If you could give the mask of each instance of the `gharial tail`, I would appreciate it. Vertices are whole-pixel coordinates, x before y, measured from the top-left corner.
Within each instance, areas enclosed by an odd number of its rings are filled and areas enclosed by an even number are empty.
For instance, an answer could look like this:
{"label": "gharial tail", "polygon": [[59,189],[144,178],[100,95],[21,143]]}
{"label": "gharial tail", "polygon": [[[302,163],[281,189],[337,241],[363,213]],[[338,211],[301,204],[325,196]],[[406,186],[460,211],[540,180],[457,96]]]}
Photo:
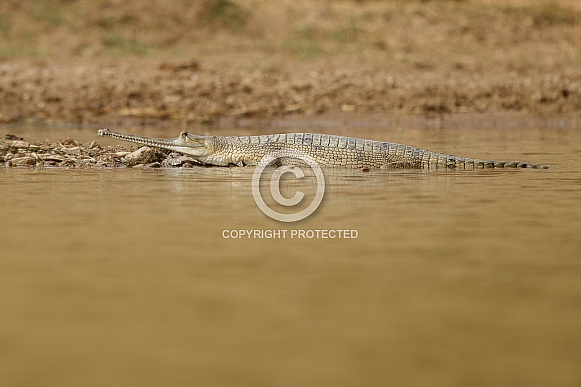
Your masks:
{"label": "gharial tail", "polygon": [[[465,158],[448,155],[444,155],[446,158],[446,167],[458,169],[469,169],[492,168],[521,168],[544,169],[548,169],[551,165],[537,164],[528,162],[514,161],[504,161],[482,160],[469,158]],[[438,156],[439,162],[442,158],[442,154]],[[440,162],[437,164],[441,165]]]}

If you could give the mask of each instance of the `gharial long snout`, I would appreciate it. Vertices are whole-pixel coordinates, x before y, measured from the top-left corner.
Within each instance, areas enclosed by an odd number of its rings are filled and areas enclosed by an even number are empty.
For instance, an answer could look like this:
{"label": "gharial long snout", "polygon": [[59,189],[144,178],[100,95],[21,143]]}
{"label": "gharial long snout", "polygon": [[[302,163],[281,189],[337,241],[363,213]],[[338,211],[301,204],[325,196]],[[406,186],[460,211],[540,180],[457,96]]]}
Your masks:
{"label": "gharial long snout", "polygon": [[181,153],[190,155],[196,157],[204,157],[212,152],[206,148],[206,138],[208,137],[195,135],[185,132],[181,132],[177,138],[173,139],[155,138],[115,132],[105,128],[97,130],[97,134],[100,136],[115,138],[121,140],[159,148],[163,149],[176,151]]}

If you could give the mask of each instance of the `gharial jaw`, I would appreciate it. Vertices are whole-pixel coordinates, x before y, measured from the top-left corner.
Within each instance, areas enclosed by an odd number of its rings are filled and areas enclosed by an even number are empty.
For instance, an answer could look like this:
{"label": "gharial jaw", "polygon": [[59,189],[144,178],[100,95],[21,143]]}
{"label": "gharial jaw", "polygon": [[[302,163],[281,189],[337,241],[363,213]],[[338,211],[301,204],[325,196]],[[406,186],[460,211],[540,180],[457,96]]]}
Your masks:
{"label": "gharial jaw", "polygon": [[199,159],[200,162],[204,163],[204,159],[213,152],[208,146],[208,142],[209,136],[199,136],[182,131],[177,138],[173,139],[154,138],[136,135],[113,132],[108,129],[99,129],[97,133],[100,136],[109,137],[153,147],[174,151],[192,156]]}

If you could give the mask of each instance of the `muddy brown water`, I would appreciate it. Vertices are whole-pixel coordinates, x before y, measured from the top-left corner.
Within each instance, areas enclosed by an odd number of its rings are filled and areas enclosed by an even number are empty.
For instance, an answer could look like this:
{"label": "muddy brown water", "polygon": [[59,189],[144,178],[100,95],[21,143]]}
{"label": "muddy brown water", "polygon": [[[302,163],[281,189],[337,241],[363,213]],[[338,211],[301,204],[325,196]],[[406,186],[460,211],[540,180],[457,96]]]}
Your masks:
{"label": "muddy brown water", "polygon": [[[174,386],[332,386],[395,385],[466,386],[580,386],[581,380],[581,134],[579,125],[512,125],[508,122],[499,126],[475,125],[449,128],[343,127],[321,126],[307,130],[394,141],[459,155],[491,159],[514,159],[551,164],[550,170],[408,171],[326,171],[326,192],[321,206],[307,219],[291,224],[276,222],[258,210],[251,193],[252,168],[137,169],[81,170],[51,169],[38,170],[0,168],[1,211],[0,262],[0,385],[17,386],[169,385]],[[72,137],[81,141],[117,142],[96,138],[93,130],[11,128],[13,133],[31,139]],[[354,238],[303,239],[289,236],[292,230],[349,230]],[[287,230],[286,238],[223,238],[234,230]],[[124,130],[147,135],[174,136],[179,132],[153,127]],[[288,127],[256,130],[260,133],[297,130]],[[254,134],[248,130],[237,128],[234,133]]]}

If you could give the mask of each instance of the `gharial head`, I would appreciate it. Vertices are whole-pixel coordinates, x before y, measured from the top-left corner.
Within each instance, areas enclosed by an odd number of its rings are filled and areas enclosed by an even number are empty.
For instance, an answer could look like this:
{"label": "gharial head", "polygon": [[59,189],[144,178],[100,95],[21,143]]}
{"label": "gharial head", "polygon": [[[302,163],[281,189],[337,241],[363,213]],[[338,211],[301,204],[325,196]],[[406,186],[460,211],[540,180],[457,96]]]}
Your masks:
{"label": "gharial head", "polygon": [[211,142],[212,136],[199,136],[182,131],[177,138],[173,139],[154,138],[136,135],[113,132],[108,129],[99,129],[97,133],[100,136],[110,137],[153,147],[174,151],[202,159],[212,153],[212,149]]}

